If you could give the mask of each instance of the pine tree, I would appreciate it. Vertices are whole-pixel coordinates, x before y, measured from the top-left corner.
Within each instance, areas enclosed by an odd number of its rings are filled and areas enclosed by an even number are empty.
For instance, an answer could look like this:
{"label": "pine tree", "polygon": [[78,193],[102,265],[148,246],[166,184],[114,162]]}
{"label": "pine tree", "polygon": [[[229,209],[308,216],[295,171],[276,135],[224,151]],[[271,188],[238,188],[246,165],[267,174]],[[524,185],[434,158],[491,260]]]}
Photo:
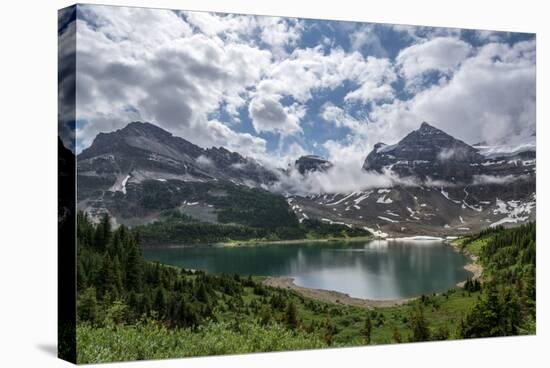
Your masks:
{"label": "pine tree", "polygon": [[154,310],[157,312],[160,318],[164,318],[166,313],[166,293],[163,287],[161,286],[159,287],[158,287],[156,291],[154,300],[153,305]]}
{"label": "pine tree", "polygon": [[265,306],[262,306],[260,313],[260,320],[262,325],[267,325],[271,322],[272,318],[271,310],[268,306],[264,305]]}
{"label": "pine tree", "polygon": [[98,323],[99,316],[98,305],[96,297],[96,292],[95,288],[91,287],[80,292],[79,295],[77,308],[78,316],[81,321],[87,321],[93,324]]}
{"label": "pine tree", "polygon": [[373,325],[372,323],[371,314],[369,313],[368,312],[365,321],[364,327],[361,331],[365,339],[367,345],[371,343],[371,337]]}
{"label": "pine tree", "polygon": [[291,328],[294,329],[298,326],[298,316],[296,307],[293,301],[289,301],[289,302],[285,311],[284,320],[285,324]]}
{"label": "pine tree", "polygon": [[143,273],[142,268],[142,256],[141,251],[138,245],[132,242],[128,246],[128,251],[126,263],[126,276],[125,274],[126,287],[128,290],[141,291]]}
{"label": "pine tree", "polygon": [[102,216],[99,224],[96,227],[93,238],[94,246],[97,251],[101,252],[105,251],[110,240],[111,236],[111,222],[110,217],[107,213]]}
{"label": "pine tree", "polygon": [[117,276],[113,266],[113,263],[108,253],[106,252],[103,257],[100,275],[99,276],[99,290],[101,295],[108,293],[114,298],[118,294],[117,281]]}
{"label": "pine tree", "polygon": [[412,331],[411,341],[426,341],[430,340],[430,331],[428,322],[424,316],[423,308],[421,303],[417,302],[414,309],[411,314],[409,318],[410,327]]}
{"label": "pine tree", "polygon": [[195,296],[197,299],[199,301],[203,303],[208,303],[209,302],[209,298],[208,293],[204,284],[204,282],[199,282],[199,285],[197,289],[196,290]]}
{"label": "pine tree", "polygon": [[86,275],[84,271],[84,267],[81,260],[79,260],[77,264],[77,290],[84,290],[88,284],[88,280]]}

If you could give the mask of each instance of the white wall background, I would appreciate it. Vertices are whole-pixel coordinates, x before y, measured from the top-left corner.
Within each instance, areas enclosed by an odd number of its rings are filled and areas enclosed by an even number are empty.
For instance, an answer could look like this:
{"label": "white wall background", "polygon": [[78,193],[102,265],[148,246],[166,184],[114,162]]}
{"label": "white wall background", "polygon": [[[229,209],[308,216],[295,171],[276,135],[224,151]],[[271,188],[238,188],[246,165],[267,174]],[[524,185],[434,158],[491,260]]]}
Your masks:
{"label": "white wall background", "polygon": [[[70,365],[55,358],[56,340],[56,287],[57,267],[56,224],[57,34],[57,9],[69,5],[70,1],[36,1],[4,2],[0,14],[0,125],[0,307],[0,367],[60,367]],[[550,75],[548,11],[543,1],[415,0],[383,0],[379,1],[249,0],[133,0],[95,2],[117,5],[130,5],[271,15],[454,27],[537,32],[537,79],[538,199],[538,237],[537,248],[538,270],[538,333],[537,337],[505,338],[453,342],[426,343],[285,353],[276,353],[118,364],[108,366],[159,367],[323,367],[341,367],[347,364],[366,366],[481,367],[516,367],[541,366],[548,356],[547,350],[550,345],[549,292],[549,262],[547,217],[549,205],[548,147],[544,141],[550,138],[547,125]]]}

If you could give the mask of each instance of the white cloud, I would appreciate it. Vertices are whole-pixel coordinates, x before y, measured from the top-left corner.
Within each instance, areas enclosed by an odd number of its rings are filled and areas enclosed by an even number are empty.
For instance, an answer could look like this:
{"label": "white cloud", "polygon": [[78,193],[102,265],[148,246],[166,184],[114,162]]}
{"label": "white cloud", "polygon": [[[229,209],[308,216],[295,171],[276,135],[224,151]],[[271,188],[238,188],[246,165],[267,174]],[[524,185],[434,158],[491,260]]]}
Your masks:
{"label": "white cloud", "polygon": [[270,96],[260,96],[253,99],[249,105],[249,113],[252,119],[255,130],[259,133],[264,132],[270,132],[279,133],[283,135],[291,135],[302,131],[299,123],[301,118],[305,115],[305,109],[297,104],[289,106],[283,106],[275,94]]}
{"label": "white cloud", "polygon": [[271,46],[273,54],[280,57],[284,57],[287,55],[286,51],[286,47],[296,45],[300,38],[303,30],[303,24],[298,20],[291,18],[267,17],[258,17],[257,19],[261,30],[260,39],[265,43]]}
{"label": "white cloud", "polygon": [[305,175],[300,174],[297,170],[293,169],[286,174],[281,176],[279,181],[271,188],[277,191],[304,195],[309,194],[332,193],[349,193],[354,191],[365,190],[372,188],[390,187],[395,184],[412,185],[417,185],[414,182],[399,178],[390,172],[380,173],[362,171],[348,165],[336,165],[324,172],[312,172]]}
{"label": "white cloud", "polygon": [[433,27],[425,26],[403,25],[387,25],[388,28],[405,36],[409,41],[418,42],[423,42],[434,38],[441,37],[460,37],[461,33],[461,29],[457,28],[449,28]]}
{"label": "white cloud", "polygon": [[[364,57],[358,50],[376,49],[380,40],[370,24],[349,31],[352,51],[346,52],[333,38],[323,37],[321,46],[300,49],[299,45],[304,29],[304,22],[295,19],[188,12],[177,13],[168,10],[80,5],[82,19],[78,21],[78,50],[77,119],[89,122],[78,130],[79,148],[87,146],[99,131],[113,131],[135,120],[149,121],[202,146],[220,145],[271,164],[290,162],[306,151],[299,145],[282,146],[281,142],[291,137],[303,143],[303,120],[319,113],[321,118],[315,124],[331,124],[351,130],[347,138],[307,143],[323,147],[332,161],[359,167],[374,144],[379,141],[394,143],[425,120],[470,144],[484,140],[491,142],[535,130],[535,41],[526,41],[512,45],[492,43],[476,49],[457,38],[461,30],[425,27],[390,26],[410,39],[414,45],[402,50],[395,60],[377,57]],[[309,103],[318,94],[325,94],[344,85],[349,86],[342,99],[326,103],[319,112]],[[279,150],[268,154],[265,132],[279,135]],[[238,132],[241,116],[247,112],[255,132],[247,133]],[[445,76],[437,83],[423,84],[432,70]],[[403,80],[412,96],[406,99],[396,90]],[[485,42],[497,39],[494,34],[481,32],[477,37]],[[358,105],[362,110],[358,117],[348,113]]]}
{"label": "white cloud", "polygon": [[214,162],[209,158],[203,155],[201,155],[197,157],[195,161],[199,166],[207,168],[215,166]]}
{"label": "white cloud", "polygon": [[473,185],[477,185],[494,184],[499,185],[511,183],[520,180],[526,179],[528,177],[525,175],[506,175],[502,176],[484,175],[475,175],[473,179]]}
{"label": "white cloud", "polygon": [[343,141],[331,140],[325,141],[322,146],[327,151],[329,160],[337,165],[341,164],[349,167],[355,170],[359,170],[363,165],[365,158],[372,148],[372,144],[364,136],[350,135]]}
{"label": "white cloud", "polygon": [[355,134],[360,134],[364,140],[367,130],[367,122],[359,120],[355,118],[349,114],[343,109],[337,106],[330,102],[326,102],[321,108],[320,115],[325,122],[331,123],[338,127],[344,127],[348,128]]}
{"label": "white cloud", "polygon": [[375,30],[376,25],[372,24],[366,24],[361,26],[350,34],[351,49],[359,51],[363,50],[370,55],[385,57],[387,56],[387,52],[382,44],[381,40],[376,33]]}
{"label": "white cloud", "polygon": [[[247,102],[249,90],[257,84],[271,63],[271,53],[246,44],[226,41],[216,36],[207,36],[201,33],[192,33],[192,27],[174,12],[154,9],[93,6],[79,6],[84,15],[92,24],[79,19],[77,29],[79,61],[78,65],[77,102],[78,118],[89,122],[78,132],[80,148],[87,146],[99,131],[111,131],[122,127],[132,120],[146,120],[157,124],[200,145],[209,146],[213,145],[238,146],[237,142],[254,141],[250,152],[256,152],[261,148],[265,149],[265,141],[258,137],[235,132],[219,121],[209,121],[209,115],[222,107],[237,120],[238,112]],[[230,18],[222,20],[233,25],[236,32],[246,28]],[[234,140],[224,142],[221,138]]]}
{"label": "white cloud", "polygon": [[471,46],[465,42],[455,38],[447,37],[439,37],[421,43],[415,44],[401,51],[397,57],[396,62],[405,78],[409,80],[413,79],[428,71],[437,71],[448,74],[454,70],[471,52]]}
{"label": "white cloud", "polygon": [[504,139],[508,136],[521,135],[523,131],[535,131],[535,41],[526,41],[510,46],[498,43],[492,43],[480,48],[475,55],[463,61],[448,82],[434,85],[419,93],[407,101],[395,100],[390,104],[377,105],[369,115],[369,119],[376,124],[370,124],[369,138],[393,143],[424,121],[432,123],[450,134],[471,144],[481,141],[494,142]]}

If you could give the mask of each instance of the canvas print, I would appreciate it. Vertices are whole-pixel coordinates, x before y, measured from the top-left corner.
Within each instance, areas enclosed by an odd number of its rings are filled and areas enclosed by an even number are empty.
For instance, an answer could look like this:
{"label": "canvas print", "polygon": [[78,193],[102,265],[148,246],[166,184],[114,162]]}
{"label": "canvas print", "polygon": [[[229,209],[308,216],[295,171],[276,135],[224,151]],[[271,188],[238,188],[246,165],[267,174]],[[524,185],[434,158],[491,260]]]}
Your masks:
{"label": "canvas print", "polygon": [[327,348],[535,334],[536,196],[536,39],[535,34],[433,27],[93,5],[75,5],[59,11],[59,355],[76,364]]}

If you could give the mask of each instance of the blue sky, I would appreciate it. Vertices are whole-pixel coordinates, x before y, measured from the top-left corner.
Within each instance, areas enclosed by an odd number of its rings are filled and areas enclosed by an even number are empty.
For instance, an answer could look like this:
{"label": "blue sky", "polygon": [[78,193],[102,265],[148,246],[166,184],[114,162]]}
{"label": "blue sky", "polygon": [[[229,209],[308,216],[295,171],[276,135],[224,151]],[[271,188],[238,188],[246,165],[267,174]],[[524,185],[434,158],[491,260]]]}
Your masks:
{"label": "blue sky", "polygon": [[500,143],[505,140],[517,143],[529,138],[535,129],[535,36],[531,34],[317,20],[85,5],[78,5],[77,18],[67,17],[60,27],[60,39],[77,32],[77,125],[77,152],[89,146],[97,133],[119,129],[134,120],[150,121],[201,146],[224,146],[273,165],[284,166],[303,154],[318,154],[334,161],[359,165],[377,141],[394,143],[425,120],[470,143],[489,141]]}

